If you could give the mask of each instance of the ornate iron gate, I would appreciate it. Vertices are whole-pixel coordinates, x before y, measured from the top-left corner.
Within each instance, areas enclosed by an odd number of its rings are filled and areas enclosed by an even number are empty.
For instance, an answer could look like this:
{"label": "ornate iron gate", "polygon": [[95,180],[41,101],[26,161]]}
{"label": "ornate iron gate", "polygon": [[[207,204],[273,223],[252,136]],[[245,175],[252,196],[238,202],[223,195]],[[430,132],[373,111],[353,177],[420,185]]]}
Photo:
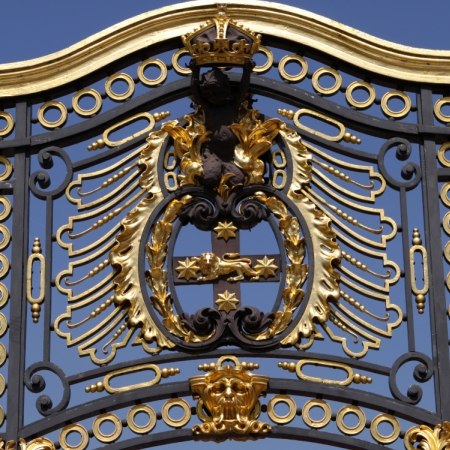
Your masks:
{"label": "ornate iron gate", "polygon": [[141,15],[55,56],[0,66],[0,336],[0,428],[4,448],[83,450],[96,447],[141,448],[193,439],[208,440],[278,438],[315,442],[346,448],[448,448],[450,441],[449,291],[450,178],[450,114],[450,52],[425,52],[378,40],[344,26],[284,5],[254,1],[217,6],[204,2],[185,3]]}

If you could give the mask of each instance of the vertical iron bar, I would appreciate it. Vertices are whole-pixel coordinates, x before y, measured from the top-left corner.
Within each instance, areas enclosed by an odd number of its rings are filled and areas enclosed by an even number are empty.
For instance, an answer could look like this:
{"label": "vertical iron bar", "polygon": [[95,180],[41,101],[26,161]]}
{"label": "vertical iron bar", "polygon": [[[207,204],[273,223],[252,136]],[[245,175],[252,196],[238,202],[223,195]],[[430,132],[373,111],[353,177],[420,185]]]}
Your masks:
{"label": "vertical iron bar", "polygon": [[[9,339],[9,359],[8,376],[6,440],[17,440],[20,436],[20,430],[23,425],[24,401],[23,381],[25,357],[26,318],[25,274],[28,242],[28,173],[29,167],[26,152],[22,147],[14,156],[14,177],[12,233],[11,279],[10,302]],[[19,102],[16,107],[16,139],[29,137],[30,132],[30,109],[26,102]]]}
{"label": "vertical iron bar", "polygon": [[45,250],[46,270],[45,277],[44,324],[43,361],[50,362],[51,348],[51,329],[52,285],[51,283],[53,274],[52,258],[53,240],[53,203],[54,199],[49,195],[46,199],[46,226],[45,235],[46,237]]}
{"label": "vertical iron bar", "polygon": [[[442,247],[439,190],[437,172],[436,149],[435,141],[425,137],[421,154],[422,163],[424,170],[423,184],[424,188],[424,208],[426,240],[429,253],[429,267],[430,289],[429,296],[431,327],[431,334],[433,357],[435,364],[435,383],[437,412],[443,420],[450,420],[450,392],[448,380],[450,373],[450,368],[446,309]],[[422,89],[419,103],[419,117],[423,124],[429,125],[433,123],[433,111],[432,92],[428,89]]]}
{"label": "vertical iron bar", "polygon": [[403,254],[404,264],[404,277],[405,299],[408,342],[408,352],[415,352],[414,318],[411,290],[411,277],[414,275],[410,273],[409,256],[410,241],[408,217],[406,191],[405,187],[400,187],[400,198],[402,237]]}

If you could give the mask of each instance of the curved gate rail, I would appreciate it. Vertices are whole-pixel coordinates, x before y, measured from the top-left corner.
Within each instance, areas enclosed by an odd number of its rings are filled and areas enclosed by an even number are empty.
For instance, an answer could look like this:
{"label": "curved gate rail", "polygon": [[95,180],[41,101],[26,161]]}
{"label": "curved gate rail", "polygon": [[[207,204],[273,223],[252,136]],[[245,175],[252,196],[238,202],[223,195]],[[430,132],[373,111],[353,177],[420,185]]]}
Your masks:
{"label": "curved gate rail", "polygon": [[220,440],[270,437],[322,443],[345,448],[419,447],[442,448],[450,443],[449,283],[450,188],[450,114],[450,52],[425,51],[389,43],[316,15],[283,5],[256,1],[220,6],[197,0],[139,15],[56,54],[25,62],[0,65],[0,430],[4,448],[141,448],[194,439]]}

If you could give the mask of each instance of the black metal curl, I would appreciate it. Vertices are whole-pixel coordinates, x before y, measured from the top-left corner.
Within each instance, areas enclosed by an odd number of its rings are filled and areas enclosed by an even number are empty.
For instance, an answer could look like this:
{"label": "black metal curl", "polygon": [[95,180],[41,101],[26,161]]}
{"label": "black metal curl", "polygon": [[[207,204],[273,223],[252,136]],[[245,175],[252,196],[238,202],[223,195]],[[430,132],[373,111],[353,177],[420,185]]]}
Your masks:
{"label": "black metal curl", "polygon": [[263,332],[269,326],[273,323],[274,316],[273,312],[265,314],[255,307],[242,307],[233,313],[233,318],[231,321],[230,327],[234,335],[239,338],[243,334],[254,334]]}
{"label": "black metal curl", "polygon": [[45,389],[46,385],[44,377],[36,372],[49,371],[56,375],[61,381],[63,388],[63,393],[60,402],[55,406],[53,406],[53,400],[47,395],[42,395],[37,398],[36,403],[36,410],[43,416],[49,416],[66,408],[70,400],[70,387],[65,374],[58,366],[50,362],[37,362],[27,368],[24,375],[24,382],[29,391],[35,393],[41,392]]}
{"label": "black metal curl", "polygon": [[411,144],[407,139],[397,137],[387,140],[382,146],[378,156],[378,162],[380,171],[387,181],[390,186],[396,188],[400,188],[404,187],[408,190],[417,186],[421,179],[421,169],[419,165],[413,162],[409,162],[402,167],[400,174],[404,181],[400,181],[389,174],[389,170],[386,166],[385,161],[386,154],[391,148],[396,147],[397,149],[395,153],[397,160],[401,161],[405,161],[410,157],[412,150]]}
{"label": "black metal curl", "polygon": [[216,226],[219,220],[230,220],[242,229],[251,229],[263,220],[267,220],[270,214],[269,210],[257,200],[251,197],[256,190],[262,190],[260,185],[257,189],[241,189],[237,192],[233,192],[226,201],[212,190],[207,190],[200,192],[196,192],[196,198],[182,208],[178,216],[181,223],[184,225],[191,223],[199,229],[205,231],[210,231]]}
{"label": "black metal curl", "polygon": [[262,204],[254,198],[247,198],[239,203],[239,198],[234,197],[232,202],[229,206],[229,213],[233,222],[241,229],[250,229],[262,221],[267,220],[270,214],[269,210]]}
{"label": "black metal curl", "polygon": [[38,155],[38,162],[43,169],[50,169],[54,166],[53,156],[57,156],[63,160],[66,167],[66,173],[63,181],[53,189],[48,191],[43,190],[47,189],[52,183],[50,175],[47,170],[33,172],[30,176],[30,189],[38,198],[45,199],[49,197],[56,198],[63,194],[69,182],[71,181],[73,172],[71,160],[67,154],[61,147],[51,146],[41,150]]}
{"label": "black metal curl", "polygon": [[191,202],[183,207],[178,216],[180,222],[184,225],[191,223],[202,231],[210,231],[216,226],[219,216],[219,211],[216,204],[212,199],[202,198],[196,198]]}
{"label": "black metal curl", "polygon": [[192,315],[182,314],[182,323],[190,329],[191,331],[200,336],[206,336],[210,334],[215,330],[220,319],[221,315],[217,310],[210,308],[203,308],[195,312],[196,313]]}
{"label": "black metal curl", "polygon": [[433,374],[433,363],[431,359],[424,354],[417,352],[412,352],[403,355],[396,360],[393,365],[389,375],[389,385],[392,395],[397,399],[409,404],[413,404],[414,405],[420,402],[423,394],[421,387],[415,384],[409,385],[406,396],[401,393],[397,385],[397,374],[401,366],[410,361],[417,361],[419,362],[414,369],[413,376],[416,381],[420,383],[423,383],[429,380]]}

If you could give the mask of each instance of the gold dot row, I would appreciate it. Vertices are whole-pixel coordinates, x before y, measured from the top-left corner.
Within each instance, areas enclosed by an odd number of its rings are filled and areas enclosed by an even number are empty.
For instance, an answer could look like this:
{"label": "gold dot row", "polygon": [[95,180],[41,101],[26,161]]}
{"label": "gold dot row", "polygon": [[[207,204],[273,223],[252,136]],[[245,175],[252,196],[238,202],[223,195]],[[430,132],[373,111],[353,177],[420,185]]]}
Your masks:
{"label": "gold dot row", "polygon": [[[339,430],[343,433],[351,436],[359,434],[365,429],[367,421],[364,411],[356,405],[346,405],[339,409],[336,415],[336,424]],[[396,417],[389,414],[379,414],[370,422],[370,431],[373,438],[378,442],[382,444],[388,444],[397,440],[400,435],[400,424]],[[332,410],[330,405],[322,399],[311,399],[304,404],[301,413],[304,423],[308,426],[315,429],[319,429],[328,425],[332,418]],[[297,414],[297,406],[294,400],[289,396],[280,394],[273,397],[269,400],[268,405],[267,414],[272,421],[277,424],[286,424],[292,421]],[[392,427],[392,431],[388,434],[383,434],[379,428],[381,423],[389,423]],[[278,414],[275,410],[276,404],[283,404],[287,406],[288,411],[282,415]],[[356,424],[352,425],[348,425],[345,421],[346,415],[351,415],[356,416],[357,420]],[[321,418],[313,418],[309,412],[314,408],[321,410],[322,414]]]}
{"label": "gold dot row", "polygon": [[[93,422],[92,431],[93,435],[99,442],[106,443],[110,443],[119,439],[123,431],[123,427],[121,419],[115,413],[105,413],[96,417]],[[129,429],[137,434],[146,434],[152,431],[156,424],[157,420],[157,414],[151,406],[144,404],[133,406],[127,413],[126,423]],[[164,422],[171,427],[176,428],[180,428],[187,424],[191,418],[191,408],[186,400],[178,398],[174,398],[166,401],[163,406],[161,411],[161,415]],[[60,432],[59,441],[62,449],[67,450],[85,450],[89,444],[89,432],[82,424],[71,424],[64,427]],[[175,418],[170,411],[175,407],[180,407],[183,411],[181,418]],[[67,439],[69,434],[78,434],[77,444],[70,444]],[[138,414],[145,416],[145,422],[137,423],[135,419]],[[105,433],[102,429],[103,424],[108,424],[109,432]],[[72,436],[70,441],[74,442]]]}
{"label": "gold dot row", "polygon": [[[74,111],[81,117],[91,117],[101,110],[103,101],[101,95],[96,89],[90,88],[86,88],[77,92],[72,99],[72,106]],[[119,102],[127,100],[132,96],[135,90],[135,84],[133,79],[129,74],[121,72],[110,76],[105,83],[105,90],[106,94],[111,100]],[[48,129],[53,129],[63,126],[67,120],[68,114],[67,108],[61,101],[48,101],[41,105],[38,111],[38,120],[41,125]],[[166,64],[161,60],[154,58],[150,58],[140,63],[138,67],[137,72],[138,77],[142,84],[149,86],[155,86],[164,82],[168,73]],[[0,112],[0,118],[4,118],[7,122],[6,128],[0,130],[0,136],[9,133],[12,129],[10,123],[12,116],[8,113],[4,113]],[[152,66],[156,66],[161,71],[156,78],[148,78],[145,74],[145,70]],[[51,109],[59,111],[59,116],[56,120],[50,121],[45,116],[46,112]],[[80,104],[81,98],[90,98],[94,101],[94,105],[90,108],[83,108]],[[126,85],[126,90],[122,93],[114,89],[114,84],[118,81],[123,81]]]}
{"label": "gold dot row", "polygon": [[[345,94],[346,100],[350,106],[360,109],[366,109],[373,105],[376,99],[376,93],[375,89],[370,83],[363,81],[354,81],[347,86]],[[403,92],[398,90],[385,92],[381,100],[381,108],[383,112],[387,117],[400,119],[404,117],[411,111],[411,100],[409,96]],[[312,85],[315,91],[323,95],[332,95],[336,93],[341,89],[343,80],[341,75],[336,69],[323,67],[316,70],[312,76]],[[298,55],[293,54],[282,57],[278,66],[278,70],[281,78],[291,83],[303,80],[308,75],[308,63],[304,58]],[[361,101],[354,98],[354,90],[362,90],[366,92],[368,96],[367,100]],[[293,62],[300,66],[298,73],[290,73],[286,71],[286,65]],[[392,109],[389,104],[392,99],[397,99],[403,102],[403,108],[396,110]],[[330,77],[335,81],[329,86],[325,86],[321,80],[326,76]]]}

